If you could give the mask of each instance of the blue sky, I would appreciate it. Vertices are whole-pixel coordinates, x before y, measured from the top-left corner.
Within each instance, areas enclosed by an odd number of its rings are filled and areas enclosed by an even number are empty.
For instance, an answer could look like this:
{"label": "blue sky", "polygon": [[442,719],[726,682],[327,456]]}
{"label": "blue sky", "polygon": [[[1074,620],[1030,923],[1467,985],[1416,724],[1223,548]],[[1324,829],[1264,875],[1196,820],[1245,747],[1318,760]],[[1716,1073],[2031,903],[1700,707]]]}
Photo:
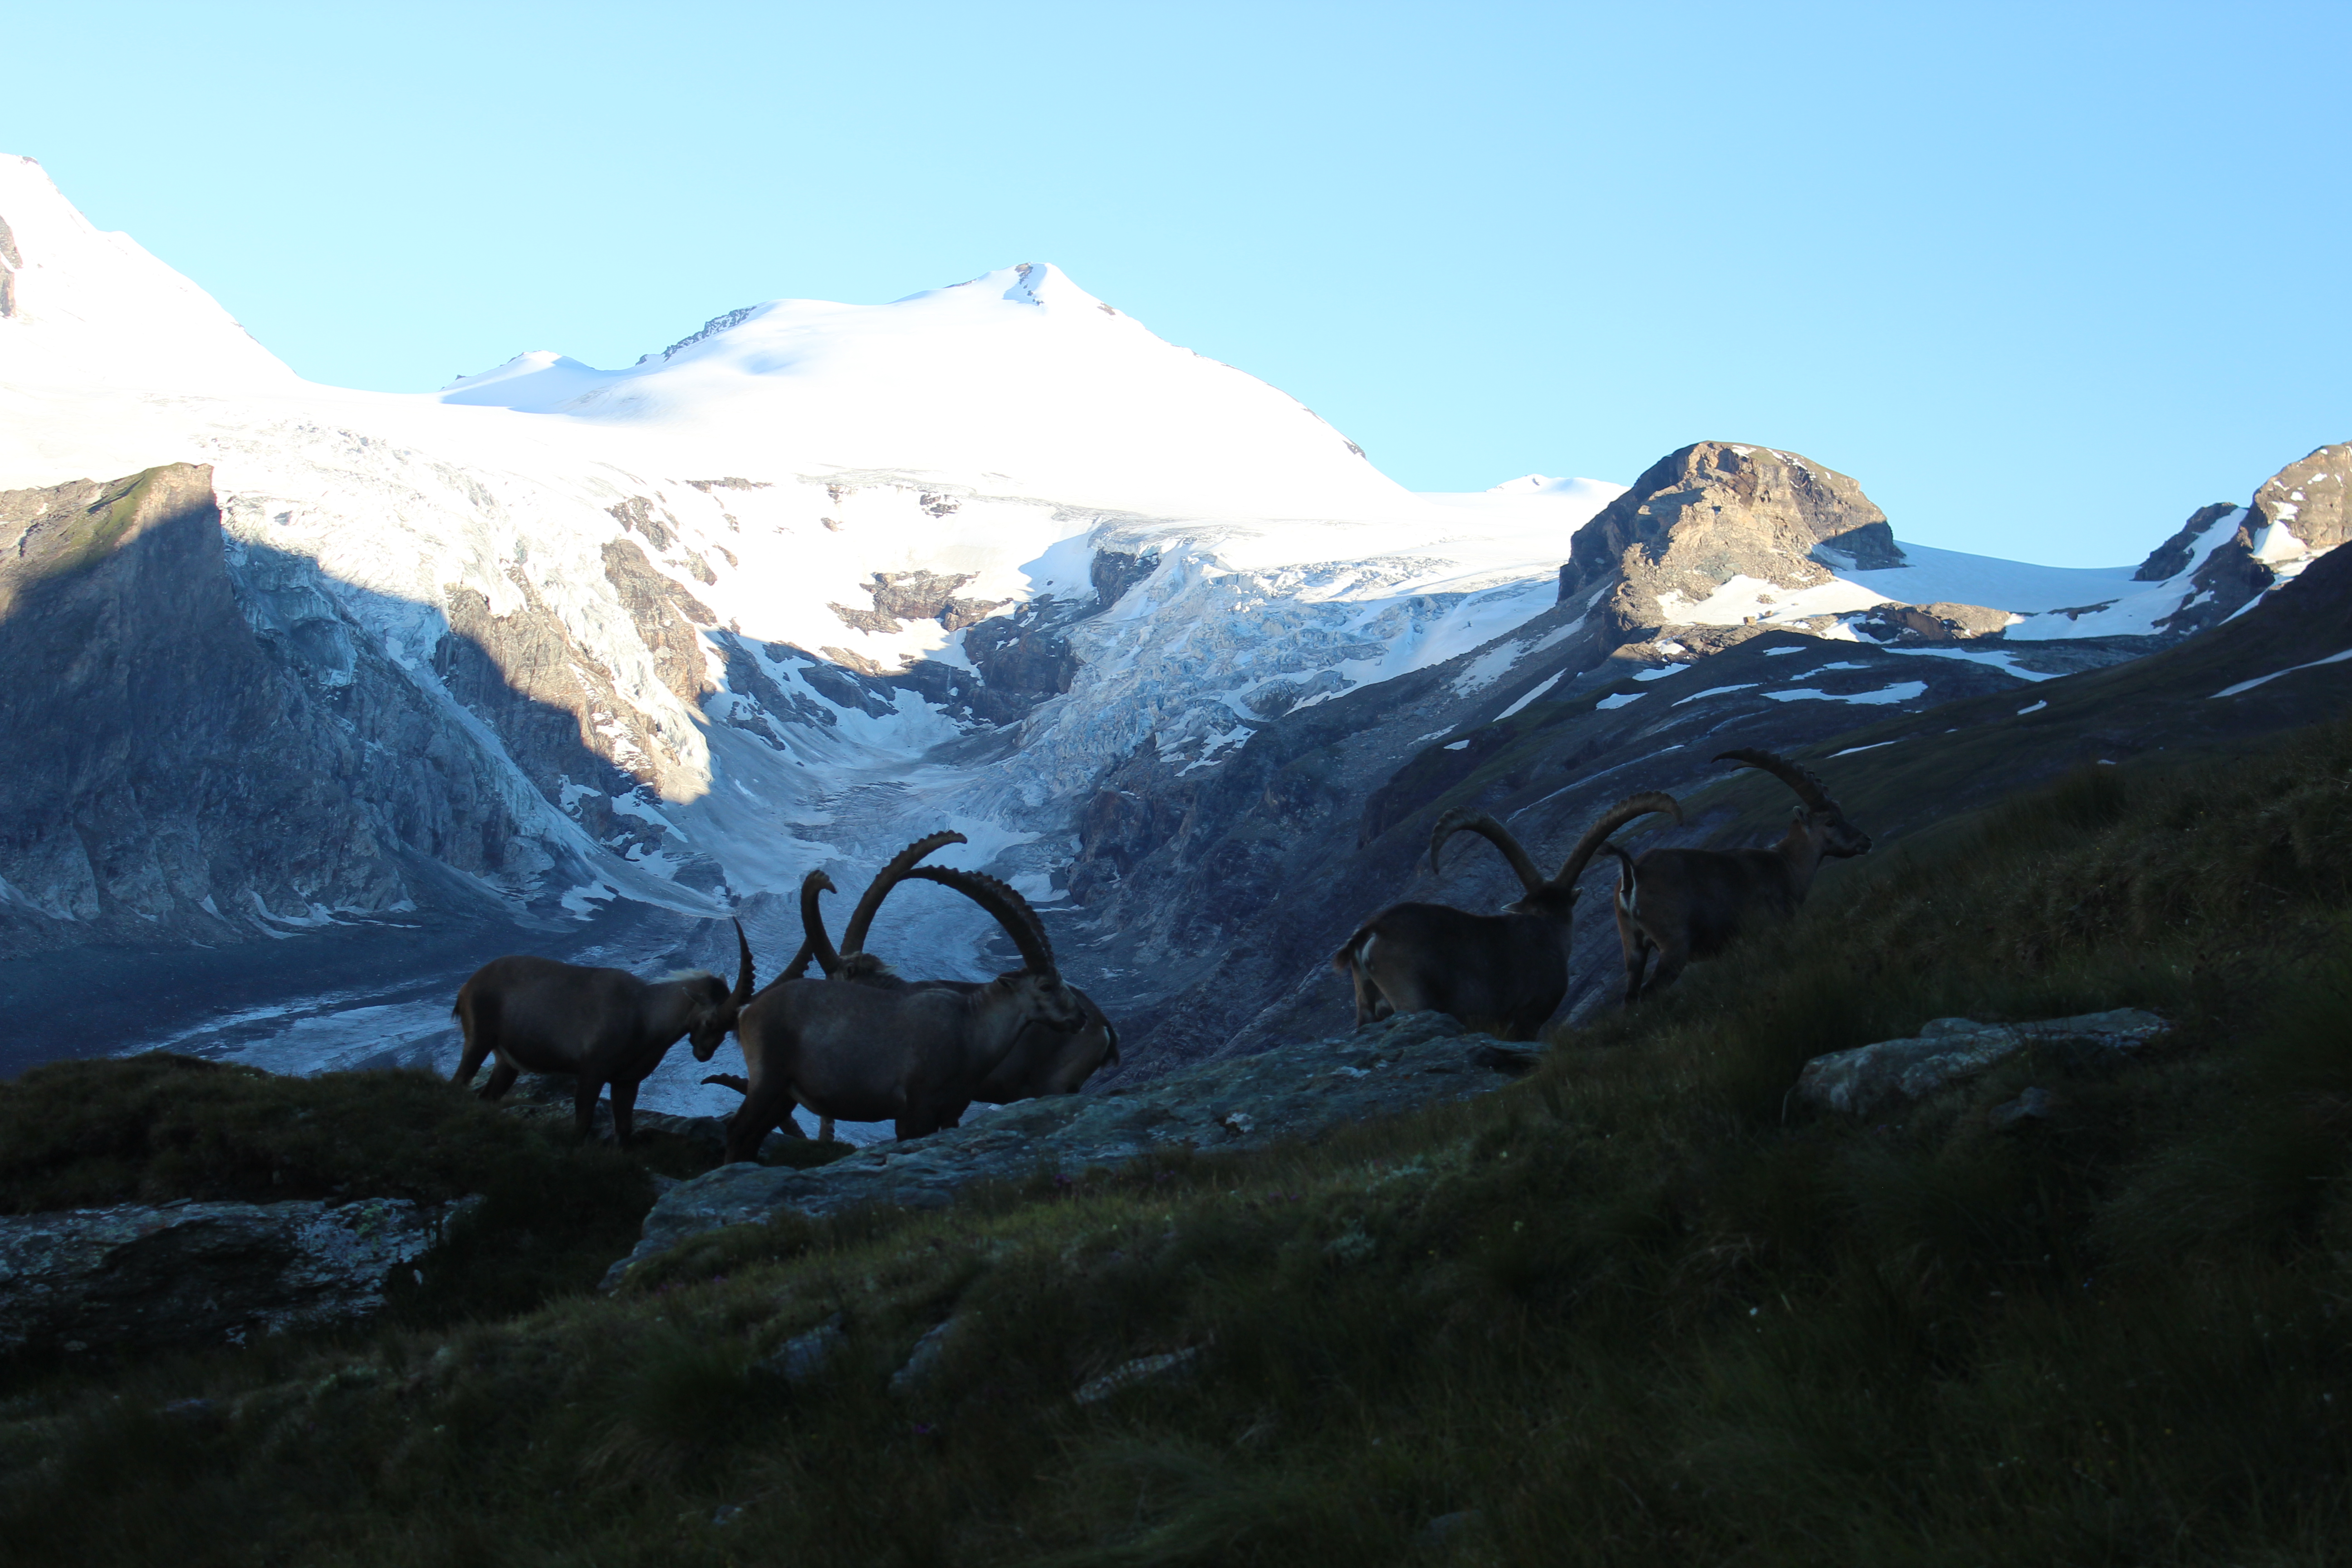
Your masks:
{"label": "blue sky", "polygon": [[785,295],[877,302],[1021,260],[1048,260],[1170,340],[1241,366],[1302,398],[1413,489],[1477,489],[1530,470],[1629,480],[1675,446],[1713,437],[1795,448],[1855,476],[1911,540],[2065,565],[2136,560],[2203,501],[2235,499],[2311,447],[2352,437],[2344,86],[2352,6],[2323,5],[9,5],[0,149],[38,157],[71,200],[196,279],[302,374],[350,386],[421,391],[534,347],[624,364],[733,306]]}

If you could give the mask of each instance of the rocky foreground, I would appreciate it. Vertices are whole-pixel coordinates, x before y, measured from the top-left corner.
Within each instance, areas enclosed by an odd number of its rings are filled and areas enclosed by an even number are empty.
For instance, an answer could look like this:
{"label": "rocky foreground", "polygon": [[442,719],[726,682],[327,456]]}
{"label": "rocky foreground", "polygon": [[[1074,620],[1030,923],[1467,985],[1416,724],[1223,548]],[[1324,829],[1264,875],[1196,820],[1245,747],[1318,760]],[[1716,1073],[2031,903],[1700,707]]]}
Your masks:
{"label": "rocky foreground", "polygon": [[912,1208],[943,1208],[973,1184],[1023,1180],[1040,1173],[1071,1174],[1179,1148],[1224,1152],[1316,1137],[1339,1125],[1479,1094],[1501,1087],[1533,1068],[1540,1047],[1507,1043],[1438,1013],[1399,1015],[1355,1034],[1276,1047],[1255,1056],[1211,1062],[1141,1084],[1019,1102],[929,1137],[875,1145],[826,1166],[804,1171],[745,1163],[725,1165],[670,1188],[647,1215],[642,1242],[607,1273],[606,1289],[621,1284],[632,1268],[694,1235],[786,1212],[818,1217],[872,1202]]}

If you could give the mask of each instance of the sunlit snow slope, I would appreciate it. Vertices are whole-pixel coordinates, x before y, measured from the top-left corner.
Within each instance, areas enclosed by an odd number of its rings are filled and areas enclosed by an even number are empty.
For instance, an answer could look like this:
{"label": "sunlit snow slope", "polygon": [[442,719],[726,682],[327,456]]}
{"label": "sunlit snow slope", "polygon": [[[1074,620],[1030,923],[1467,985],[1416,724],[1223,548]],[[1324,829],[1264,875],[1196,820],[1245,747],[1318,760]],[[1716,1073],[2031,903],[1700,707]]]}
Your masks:
{"label": "sunlit snow slope", "polygon": [[[433,395],[368,395],[299,383],[193,287],[122,239],[92,231],[29,161],[0,163],[0,210],[19,252],[14,312],[0,322],[0,488],[34,487],[182,460],[212,464],[231,543],[316,563],[318,587],[420,685],[439,689],[436,650],[453,634],[477,641],[533,700],[576,712],[583,742],[635,785],[537,774],[510,735],[488,732],[545,799],[541,837],[593,842],[604,872],[586,886],[505,889],[583,908],[614,892],[704,911],[790,888],[816,865],[854,879],[918,832],[950,823],[974,840],[947,859],[993,866],[1043,900],[1066,851],[1069,803],[1105,762],[1142,742],[1209,764],[1272,713],[1462,653],[1544,609],[1565,538],[1620,487],[1579,479],[1475,496],[1412,496],[1298,403],[1242,373],[1164,342],[1045,266],[1022,266],[880,307],[779,300],[731,315],[675,348],[614,373],[535,353]],[[972,630],[1025,614],[1068,647],[1063,672],[992,721],[897,679],[919,660],[945,679],[970,669]],[[906,963],[969,971],[977,912],[942,897],[893,905],[877,933]]]}

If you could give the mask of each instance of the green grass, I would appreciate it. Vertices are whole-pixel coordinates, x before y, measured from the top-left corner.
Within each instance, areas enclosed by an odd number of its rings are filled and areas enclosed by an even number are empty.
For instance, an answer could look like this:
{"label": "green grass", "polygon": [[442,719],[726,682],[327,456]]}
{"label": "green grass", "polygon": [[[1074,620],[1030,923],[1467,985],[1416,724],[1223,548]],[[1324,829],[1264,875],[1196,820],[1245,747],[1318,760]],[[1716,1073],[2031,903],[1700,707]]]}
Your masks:
{"label": "green grass", "polygon": [[[1641,1008],[1567,1036],[1528,1079],[1494,1096],[1246,1157],[1189,1156],[976,1194],[951,1212],[781,1220],[698,1237],[615,1299],[574,1293],[309,1344],[277,1343],[49,1377],[0,1405],[0,1536],[25,1563],[658,1564],[1970,1563],[2331,1563],[2352,1539],[2352,730],[2336,726],[2227,764],[2086,772],[1854,865],[1791,926],[1760,936]],[[2128,1058],[2016,1058],[1951,1094],[1871,1125],[1801,1114],[1785,1092],[1806,1057],[1909,1032],[1936,1016],[2021,1019],[2122,1005],[2154,1007],[2175,1027]],[[789,1386],[758,1368],[785,1340],[839,1315],[845,1349],[815,1382]],[[1077,1387],[1140,1356],[1194,1350],[1184,1373],[1079,1405]],[[1984,1113],[2032,1084],[2058,1097],[2057,1117],[1996,1133]],[[887,1387],[919,1337],[952,1320],[935,1374],[908,1395]],[[191,1396],[213,1400],[216,1426],[163,1413]]]}

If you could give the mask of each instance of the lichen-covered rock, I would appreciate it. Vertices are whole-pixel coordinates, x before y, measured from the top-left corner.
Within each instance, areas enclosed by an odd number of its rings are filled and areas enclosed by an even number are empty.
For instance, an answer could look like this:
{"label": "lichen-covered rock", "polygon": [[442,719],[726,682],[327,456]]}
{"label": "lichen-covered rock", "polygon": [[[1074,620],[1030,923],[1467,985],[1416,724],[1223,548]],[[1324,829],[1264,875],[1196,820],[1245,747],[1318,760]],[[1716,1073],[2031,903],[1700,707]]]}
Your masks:
{"label": "lichen-covered rock", "polygon": [[1900,1103],[1919,1099],[1973,1076],[2027,1047],[2069,1053],[2110,1051],[2135,1047],[2168,1026],[2159,1016],[2135,1009],[2121,1009],[2054,1020],[2013,1025],[1984,1024],[1964,1018],[1932,1019],[1916,1037],[1883,1042],[1813,1058],[1801,1070],[1794,1092],[1799,1101],[1825,1110],[1867,1116]]}
{"label": "lichen-covered rock", "polygon": [[314,1200],[268,1205],[184,1201],[156,1206],[136,1205],[0,1217],[0,1354],[32,1350],[200,1345],[365,1319],[382,1308],[386,1279],[395,1268],[411,1266],[440,1239],[446,1221],[477,1199],[442,1205],[377,1197],[331,1206]]}
{"label": "lichen-covered rock", "polygon": [[971,1184],[1116,1165],[1159,1149],[1235,1150],[1320,1134],[1335,1126],[1498,1089],[1532,1065],[1531,1047],[1508,1046],[1437,1013],[1396,1016],[1361,1032],[1203,1064],[1135,1087],[1018,1102],[931,1136],[874,1145],[827,1166],[804,1171],[736,1163],[667,1191],[648,1215],[640,1245],[606,1275],[606,1289],[618,1285],[632,1266],[698,1233],[787,1212],[818,1216],[876,1202],[921,1208],[945,1207]]}

